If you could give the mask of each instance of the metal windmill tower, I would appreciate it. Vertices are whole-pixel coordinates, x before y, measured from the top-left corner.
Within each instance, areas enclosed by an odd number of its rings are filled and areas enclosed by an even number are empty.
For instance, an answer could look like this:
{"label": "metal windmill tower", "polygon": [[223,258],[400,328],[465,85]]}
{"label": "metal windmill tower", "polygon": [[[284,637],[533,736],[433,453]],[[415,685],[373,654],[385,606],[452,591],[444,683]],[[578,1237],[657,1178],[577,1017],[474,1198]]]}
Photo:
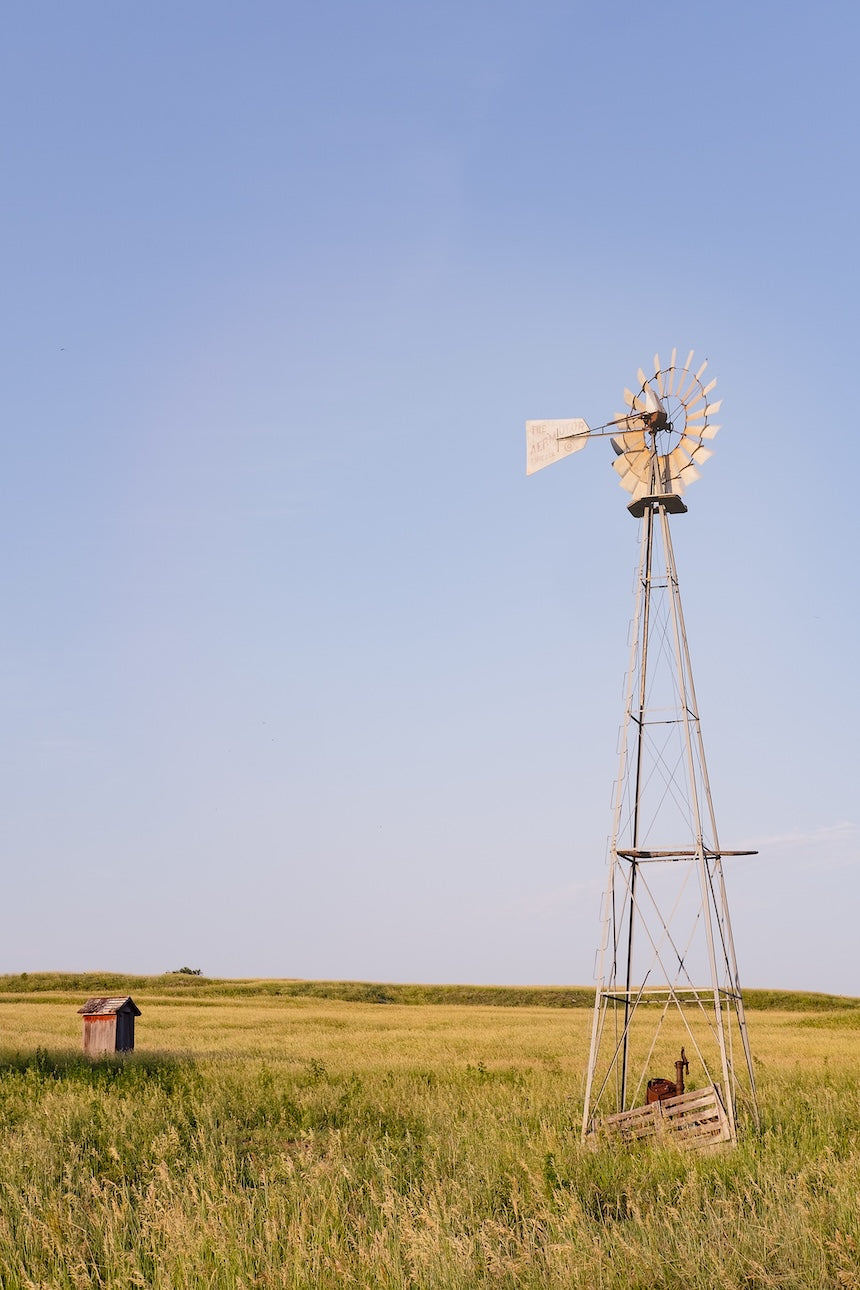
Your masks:
{"label": "metal windmill tower", "polygon": [[[757,1119],[755,1082],[723,875],[723,856],[755,854],[721,849],[710,789],[670,528],[670,516],[687,512],[682,496],[712,452],[708,446],[719,428],[712,420],[721,403],[709,401],[716,381],[702,384],[706,363],[693,370],[693,351],[679,367],[674,350],[666,368],[655,354],[653,376],[638,371],[639,390],[623,393],[628,410],[593,430],[582,419],[527,422],[527,474],[582,448],[593,437],[610,437],[621,486],[632,496],[627,509],[641,522],[635,604],[608,857],[608,871],[582,1129],[584,1140],[601,1124],[627,1122],[631,1109],[678,1092],[668,1080],[649,1079],[655,1064],[669,1064],[681,1043],[692,1062],[692,1084],[713,1090],[723,1138],[736,1141],[739,1113],[745,1109]],[[684,1092],[682,1063],[676,1062],[680,1091]]]}

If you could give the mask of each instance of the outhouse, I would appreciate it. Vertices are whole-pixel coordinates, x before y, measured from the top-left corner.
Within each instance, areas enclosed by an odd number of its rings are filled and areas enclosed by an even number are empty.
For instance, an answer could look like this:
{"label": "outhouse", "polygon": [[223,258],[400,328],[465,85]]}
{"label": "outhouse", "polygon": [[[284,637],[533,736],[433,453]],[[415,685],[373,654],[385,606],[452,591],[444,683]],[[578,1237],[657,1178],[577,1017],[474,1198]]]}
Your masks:
{"label": "outhouse", "polygon": [[83,1019],[83,1050],[88,1055],[95,1056],[107,1053],[132,1051],[134,1047],[134,1018],[142,1014],[130,997],[91,997],[78,1011]]}

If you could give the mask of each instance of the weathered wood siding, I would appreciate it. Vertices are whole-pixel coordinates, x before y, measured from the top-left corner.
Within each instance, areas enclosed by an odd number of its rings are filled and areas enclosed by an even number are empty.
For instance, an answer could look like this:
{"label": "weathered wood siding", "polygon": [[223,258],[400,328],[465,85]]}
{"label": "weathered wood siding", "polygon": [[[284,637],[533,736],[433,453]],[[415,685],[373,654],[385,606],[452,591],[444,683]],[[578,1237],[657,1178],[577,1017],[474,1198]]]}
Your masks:
{"label": "weathered wood siding", "polygon": [[117,1025],[117,1015],[101,1016],[83,1016],[83,1048],[85,1053],[91,1056],[95,1056],[116,1051]]}

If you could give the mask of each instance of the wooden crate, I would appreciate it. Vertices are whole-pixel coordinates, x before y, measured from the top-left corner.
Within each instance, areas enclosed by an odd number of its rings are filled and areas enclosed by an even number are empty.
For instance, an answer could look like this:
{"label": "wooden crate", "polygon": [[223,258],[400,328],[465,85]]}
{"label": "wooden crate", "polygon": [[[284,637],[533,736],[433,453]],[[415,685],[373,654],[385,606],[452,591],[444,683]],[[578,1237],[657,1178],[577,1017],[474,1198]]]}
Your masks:
{"label": "wooden crate", "polygon": [[687,1149],[704,1149],[732,1140],[731,1126],[717,1085],[710,1085],[702,1089],[692,1090],[668,1099],[602,1118],[588,1139],[596,1144],[602,1139],[616,1136],[629,1143],[651,1138]]}

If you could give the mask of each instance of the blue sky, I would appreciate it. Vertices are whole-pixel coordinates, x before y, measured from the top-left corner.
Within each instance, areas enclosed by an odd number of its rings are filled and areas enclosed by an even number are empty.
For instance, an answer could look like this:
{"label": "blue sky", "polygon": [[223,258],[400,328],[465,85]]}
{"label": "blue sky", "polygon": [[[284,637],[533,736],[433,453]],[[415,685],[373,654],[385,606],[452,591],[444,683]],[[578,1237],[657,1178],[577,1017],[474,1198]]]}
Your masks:
{"label": "blue sky", "polygon": [[673,530],[721,840],[726,847],[758,846],[757,859],[729,862],[727,879],[743,981],[860,994],[854,911],[860,897],[857,726],[857,440],[852,414],[858,345],[856,8],[847,4],[421,3],[34,3],[6,16],[2,51],[5,189],[0,592],[3,904],[0,970],[202,967],[207,973],[402,980],[591,982],[638,536],[603,443],[526,480],[523,421],[544,415],[606,420],[655,350],[707,357],[724,401],[715,452]]}

